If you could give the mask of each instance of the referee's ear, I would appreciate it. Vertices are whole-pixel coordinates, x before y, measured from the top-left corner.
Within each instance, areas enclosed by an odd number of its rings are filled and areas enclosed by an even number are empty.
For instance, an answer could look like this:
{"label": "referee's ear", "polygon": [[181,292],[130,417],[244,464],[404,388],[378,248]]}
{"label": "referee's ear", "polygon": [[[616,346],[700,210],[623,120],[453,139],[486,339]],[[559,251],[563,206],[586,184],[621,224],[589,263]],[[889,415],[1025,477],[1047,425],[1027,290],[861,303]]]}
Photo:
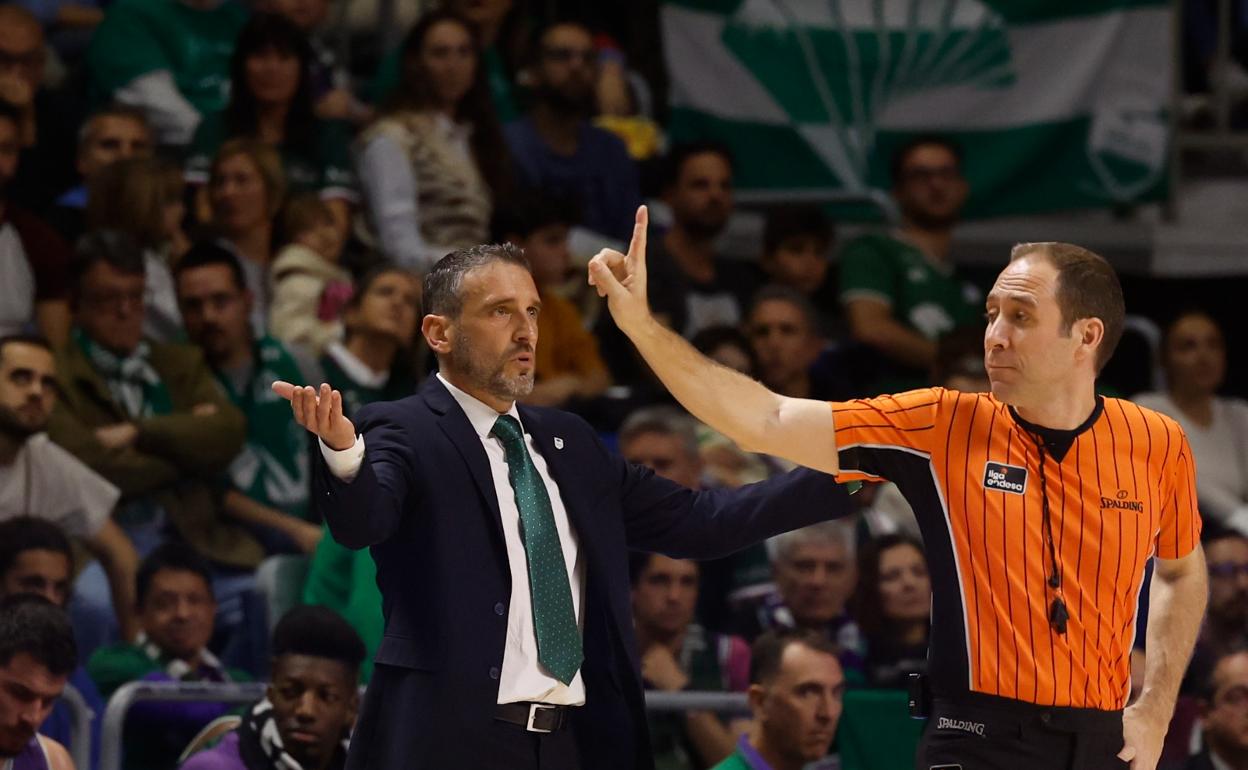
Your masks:
{"label": "referee's ear", "polygon": [[1105,341],[1105,324],[1100,318],[1092,317],[1090,318],[1080,319],[1073,324],[1072,336],[1078,336],[1080,349],[1085,352],[1085,356],[1094,363],[1094,367],[1099,373],[1100,365],[1100,355],[1101,347]]}

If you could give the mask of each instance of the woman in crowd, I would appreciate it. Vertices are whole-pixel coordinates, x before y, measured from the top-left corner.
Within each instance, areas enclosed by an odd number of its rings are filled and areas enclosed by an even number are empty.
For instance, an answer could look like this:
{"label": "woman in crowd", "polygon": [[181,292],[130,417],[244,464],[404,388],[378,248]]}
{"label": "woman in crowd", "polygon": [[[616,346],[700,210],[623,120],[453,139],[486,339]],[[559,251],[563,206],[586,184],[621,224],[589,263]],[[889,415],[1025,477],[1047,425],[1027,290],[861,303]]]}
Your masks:
{"label": "woman in crowd", "polygon": [[354,179],[349,156],[349,130],[341,123],[317,119],[310,73],[314,56],[306,36],[287,17],[261,12],[252,17],[240,33],[231,61],[231,99],[223,111],[205,116],[197,130],[187,162],[186,179],[192,185],[202,185],[209,180],[212,160],[225,141],[242,138],[263,143],[277,150],[287,183],[292,192],[317,192],[329,204],[343,233],[347,232],[350,210],[356,198]]}
{"label": "woman in crowd", "polygon": [[1208,523],[1248,535],[1248,402],[1216,395],[1224,382],[1227,366],[1225,340],[1221,328],[1211,316],[1201,310],[1191,310],[1178,315],[1167,328],[1163,338],[1161,354],[1167,385],[1166,391],[1140,395],[1135,400],[1141,405],[1169,415],[1180,423],[1188,437],[1197,467],[1197,491],[1201,513],[1209,519]]}
{"label": "woman in crowd", "polygon": [[359,169],[366,209],[360,228],[362,240],[376,244],[385,256],[408,268],[424,271],[448,251],[485,242],[488,237],[494,201],[506,191],[507,164],[505,146],[490,99],[474,32],[467,22],[447,11],[434,11],[422,17],[406,38],[403,46],[401,83],[381,117],[360,138]]}
{"label": "woman in crowd", "polygon": [[273,148],[256,140],[236,139],[224,143],[212,164],[207,188],[213,227],[217,235],[230,246],[239,257],[246,278],[247,286],[254,298],[251,322],[257,335],[266,329],[269,304],[269,266],[273,256],[274,222],[285,200],[286,184],[279,156]]}
{"label": "woman in crowd", "polygon": [[[413,347],[417,338],[419,286],[413,274],[391,266],[366,275],[343,313],[345,341],[330,344],[320,361],[328,384],[342,393],[343,412],[350,417],[369,402],[404,398],[415,390]],[[315,552],[304,589],[304,603],[324,605],[338,612],[358,630],[369,651],[369,662],[381,641],[383,626],[381,598],[376,582],[376,569],[368,549],[353,551],[337,543],[327,529]],[[365,670],[371,674],[371,662]]]}
{"label": "woman in crowd", "polygon": [[126,232],[144,252],[146,268],[144,335],[162,343],[181,340],[182,322],[178,309],[171,269],[191,245],[182,228],[185,206],[183,200],[184,185],[177,167],[161,159],[149,157],[134,157],[115,161],[92,176],[88,189],[87,223],[90,230],[106,229]]}
{"label": "woman in crowd", "polygon": [[855,601],[857,622],[866,641],[866,678],[871,687],[906,689],[908,674],[926,672],[930,619],[931,585],[923,548],[918,540],[904,534],[889,534],[871,540],[860,549],[858,561],[859,581]]}

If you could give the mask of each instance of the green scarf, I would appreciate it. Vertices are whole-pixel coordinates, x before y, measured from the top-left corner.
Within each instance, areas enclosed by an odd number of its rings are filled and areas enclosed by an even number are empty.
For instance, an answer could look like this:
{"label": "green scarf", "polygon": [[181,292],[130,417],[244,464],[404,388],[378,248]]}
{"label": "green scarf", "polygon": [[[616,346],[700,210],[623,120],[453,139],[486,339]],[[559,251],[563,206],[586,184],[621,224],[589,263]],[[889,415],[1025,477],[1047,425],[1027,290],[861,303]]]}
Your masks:
{"label": "green scarf", "polygon": [[94,369],[104,380],[115,400],[132,419],[169,414],[173,411],[172,399],[167,387],[156,370],[150,364],[150,345],[144,340],[128,355],[120,356],[105,348],[91,339],[79,328],[74,328],[72,335]]}

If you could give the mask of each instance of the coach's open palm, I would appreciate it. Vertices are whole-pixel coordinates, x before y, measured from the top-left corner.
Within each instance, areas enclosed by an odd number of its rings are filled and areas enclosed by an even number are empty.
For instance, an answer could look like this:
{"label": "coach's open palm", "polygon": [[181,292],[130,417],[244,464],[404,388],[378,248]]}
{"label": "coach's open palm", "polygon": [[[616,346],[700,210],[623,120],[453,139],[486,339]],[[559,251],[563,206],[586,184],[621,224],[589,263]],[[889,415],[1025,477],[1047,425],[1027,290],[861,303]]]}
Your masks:
{"label": "coach's open palm", "polygon": [[339,391],[331,389],[328,384],[322,384],[319,391],[312,386],[299,386],[283,381],[275,381],[272,386],[274,392],[290,401],[295,418],[299,424],[320,437],[329,448],[336,450],[345,450],[354,445],[356,435],[354,425],[342,412],[342,398]]}
{"label": "coach's open palm", "polygon": [[588,268],[589,284],[595,286],[599,295],[607,298],[609,310],[617,325],[626,334],[635,329],[650,317],[647,296],[647,275],[645,258],[648,222],[648,208],[643,205],[637,210],[633,235],[627,255],[612,249],[602,249],[590,262]]}

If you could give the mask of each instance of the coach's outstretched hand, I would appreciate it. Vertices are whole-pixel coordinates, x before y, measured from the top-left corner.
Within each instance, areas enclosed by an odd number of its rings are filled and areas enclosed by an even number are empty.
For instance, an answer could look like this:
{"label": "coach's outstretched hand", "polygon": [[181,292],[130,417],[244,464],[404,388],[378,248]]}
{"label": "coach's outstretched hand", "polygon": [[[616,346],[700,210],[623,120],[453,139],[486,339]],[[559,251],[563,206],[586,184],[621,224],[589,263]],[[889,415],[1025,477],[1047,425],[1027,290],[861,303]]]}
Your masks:
{"label": "coach's outstretched hand", "polygon": [[627,334],[637,329],[651,318],[647,298],[647,274],[645,258],[648,222],[648,209],[643,205],[637,209],[634,231],[627,255],[612,249],[602,249],[588,264],[588,280],[590,285],[595,286],[599,295],[607,298],[610,312],[618,327]]}
{"label": "coach's outstretched hand", "polygon": [[272,386],[273,392],[290,401],[296,422],[320,437],[329,448],[341,451],[354,445],[356,434],[354,424],[343,414],[341,392],[331,389],[328,384],[322,384],[319,391],[312,386],[299,386],[283,381],[275,381]]}

